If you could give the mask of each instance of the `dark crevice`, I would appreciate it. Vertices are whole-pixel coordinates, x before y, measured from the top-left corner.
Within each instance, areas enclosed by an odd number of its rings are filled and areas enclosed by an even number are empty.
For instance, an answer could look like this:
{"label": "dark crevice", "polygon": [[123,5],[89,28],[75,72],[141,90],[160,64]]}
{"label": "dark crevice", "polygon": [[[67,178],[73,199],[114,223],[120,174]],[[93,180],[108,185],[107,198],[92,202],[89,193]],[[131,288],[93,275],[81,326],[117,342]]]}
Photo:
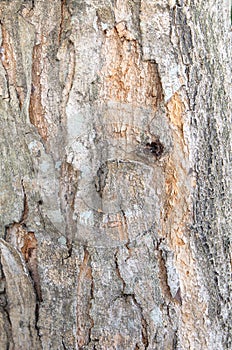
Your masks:
{"label": "dark crevice", "polygon": [[91,269],[91,285],[90,292],[89,309],[89,314],[88,312],[89,316],[91,325],[89,329],[88,339],[88,343],[90,343],[91,342],[91,338],[92,330],[94,326],[94,320],[90,315],[90,311],[92,304],[93,299],[94,301],[94,283],[92,273],[91,260],[91,256],[90,258],[89,265]]}
{"label": "dark crevice", "polygon": [[46,225],[44,217],[43,217],[41,205],[43,204],[43,201],[41,200],[39,200],[37,204],[38,204],[37,207],[40,219],[41,222],[44,230],[46,231]]}
{"label": "dark crevice", "polygon": [[130,243],[130,239],[128,233],[128,229],[127,218],[125,212],[122,208],[121,209],[120,207],[123,218],[124,224],[124,228],[126,235],[127,239],[127,243],[125,245],[129,253],[130,256],[130,251],[129,246],[131,242]]}
{"label": "dark crevice", "polygon": [[164,151],[164,147],[162,143],[161,143],[158,138],[157,140],[151,142],[146,144],[145,149],[147,151],[157,158],[161,157]]}
{"label": "dark crevice", "polygon": [[144,349],[148,349],[149,344],[148,333],[148,324],[143,314],[143,309],[141,305],[136,299],[136,298],[135,294],[132,294],[130,295],[134,303],[138,308],[140,311],[141,318],[142,334],[142,341],[144,345]]}
{"label": "dark crevice", "polygon": [[159,277],[162,290],[164,295],[171,301],[173,300],[170,288],[168,282],[168,275],[165,258],[163,254],[162,247],[161,249],[158,243],[157,251],[158,249],[158,254],[159,272]]}
{"label": "dark crevice", "polygon": [[100,166],[97,172],[97,174],[95,184],[96,191],[97,191],[102,199],[103,196],[103,192],[106,185],[106,182],[108,173],[108,169],[107,164],[104,164]]}
{"label": "dark crevice", "polygon": [[178,348],[178,337],[177,330],[174,334],[173,339],[173,350],[177,350]]}
{"label": "dark crevice", "polygon": [[160,276],[159,276],[162,289],[164,294],[170,301],[174,301],[182,305],[182,299],[180,286],[178,289],[175,296],[173,297],[171,293],[170,287],[168,283],[168,274],[166,264],[165,254],[164,254],[161,246],[160,245],[164,242],[164,238],[160,238],[159,240],[155,240],[153,241],[154,247],[158,252],[158,256],[159,270]]}
{"label": "dark crevice", "polygon": [[25,222],[28,216],[29,209],[27,197],[24,185],[23,179],[22,178],[21,183],[24,197],[23,202],[23,211],[20,219],[18,223],[22,224],[23,223]]}
{"label": "dark crevice", "polygon": [[73,246],[73,242],[69,239],[66,237],[66,245],[68,252],[67,256],[64,258],[63,258],[64,260],[68,259],[72,257]]}
{"label": "dark crevice", "polygon": [[66,350],[67,350],[67,347],[65,346],[64,339],[62,337],[62,341],[63,349]]}
{"label": "dark crevice", "polygon": [[26,267],[27,265],[28,272],[31,278],[34,289],[35,294],[37,303],[39,303],[43,302],[42,294],[41,289],[39,276],[37,264],[36,264],[32,269],[30,265],[29,267],[26,261]]}
{"label": "dark crevice", "polygon": [[121,275],[118,262],[118,249],[117,249],[114,255],[115,259],[114,258],[115,262],[116,270],[117,275],[121,281],[122,283],[122,291],[123,295],[127,295],[124,293],[126,286],[126,284],[122,276]]}
{"label": "dark crevice", "polygon": [[121,274],[118,262],[118,249],[117,249],[114,256],[115,258],[115,260],[116,272],[118,276],[122,283],[122,297],[126,299],[127,301],[130,299],[132,299],[134,304],[136,305],[140,312],[141,317],[142,335],[142,341],[144,345],[144,349],[147,349],[149,345],[148,334],[148,324],[144,316],[143,315],[143,311],[142,307],[138,301],[137,302],[136,297],[134,293],[125,293],[126,285],[126,283]]}

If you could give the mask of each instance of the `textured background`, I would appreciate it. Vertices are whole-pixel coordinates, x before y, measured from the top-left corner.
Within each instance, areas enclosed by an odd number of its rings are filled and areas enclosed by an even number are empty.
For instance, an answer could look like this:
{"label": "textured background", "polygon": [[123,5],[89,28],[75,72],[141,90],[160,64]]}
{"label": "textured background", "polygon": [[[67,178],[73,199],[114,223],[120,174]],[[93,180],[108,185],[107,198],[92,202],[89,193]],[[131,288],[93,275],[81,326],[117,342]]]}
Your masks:
{"label": "textured background", "polygon": [[1,264],[0,277],[0,349],[116,349],[120,350],[229,349],[231,345],[230,289],[231,251],[231,177],[229,173],[230,137],[230,103],[229,86],[231,74],[230,47],[230,9],[228,0],[161,1],[143,0],[81,0],[0,1],[0,116],[1,120],[0,139],[0,237]]}

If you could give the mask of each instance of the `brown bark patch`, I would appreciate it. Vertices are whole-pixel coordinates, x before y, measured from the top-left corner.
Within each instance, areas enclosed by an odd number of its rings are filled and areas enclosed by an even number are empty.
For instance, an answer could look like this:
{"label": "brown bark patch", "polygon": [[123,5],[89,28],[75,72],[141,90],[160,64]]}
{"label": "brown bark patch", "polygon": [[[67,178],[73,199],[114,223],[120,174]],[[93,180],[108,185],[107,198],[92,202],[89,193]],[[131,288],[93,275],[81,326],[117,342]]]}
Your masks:
{"label": "brown bark patch", "polygon": [[117,26],[106,33],[105,43],[103,48],[105,59],[104,65],[101,73],[103,77],[103,89],[102,93],[105,98],[127,103],[132,103],[138,105],[149,106],[155,110],[162,96],[161,86],[156,64],[151,61],[143,62],[139,43],[133,39],[125,24],[121,21]]}
{"label": "brown bark patch", "polygon": [[23,255],[26,262],[28,262],[30,258],[32,255],[32,251],[37,248],[37,240],[36,240],[34,232],[26,232],[28,233],[24,235],[24,244],[22,248],[21,247],[21,251]]}
{"label": "brown bark patch", "polygon": [[[166,221],[172,213],[178,212],[178,213],[186,207],[186,196],[189,196],[189,191],[188,184],[185,179],[188,179],[188,154],[185,145],[184,135],[183,130],[183,122],[184,104],[181,99],[178,93],[175,93],[171,99],[167,104],[168,115],[170,120],[170,122],[173,127],[173,137],[175,146],[171,155],[165,167],[165,192],[166,196],[165,207],[165,213],[164,217]],[[182,218],[183,215],[177,215]]]}
{"label": "brown bark patch", "polygon": [[167,106],[169,113],[169,117],[172,124],[173,125],[177,128],[181,135],[182,138],[183,136],[183,116],[184,106],[182,101],[178,93],[175,93],[167,104]]}

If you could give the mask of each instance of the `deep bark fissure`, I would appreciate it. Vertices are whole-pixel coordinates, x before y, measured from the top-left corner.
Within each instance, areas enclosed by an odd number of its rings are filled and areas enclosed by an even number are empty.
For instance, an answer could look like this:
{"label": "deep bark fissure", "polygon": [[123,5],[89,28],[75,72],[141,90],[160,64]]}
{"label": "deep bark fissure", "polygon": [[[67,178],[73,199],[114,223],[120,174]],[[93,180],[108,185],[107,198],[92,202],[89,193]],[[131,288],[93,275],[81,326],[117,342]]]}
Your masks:
{"label": "deep bark fissure", "polygon": [[140,314],[141,320],[141,326],[142,342],[144,345],[145,349],[147,349],[149,345],[148,330],[148,323],[145,317],[144,316],[144,312],[142,307],[140,303],[137,301],[136,296],[134,293],[127,293],[125,292],[126,286],[126,282],[122,276],[120,270],[118,259],[118,249],[117,249],[114,255],[114,259],[115,263],[116,271],[118,277],[122,283],[122,294],[118,296],[118,298],[123,297],[128,303],[130,299],[131,299],[138,309]]}
{"label": "deep bark fissure", "polygon": [[[92,340],[91,335],[92,337],[92,330],[94,327],[94,319],[90,314],[91,309],[94,302],[94,281],[92,273],[92,267],[91,270],[91,281],[90,294],[89,307],[88,314],[90,318],[90,321],[91,325],[89,329],[88,342],[90,344]],[[91,265],[91,259],[90,261],[90,267]]]}
{"label": "deep bark fissure", "polygon": [[67,346],[66,348],[64,340],[62,337],[62,341],[63,349],[66,350],[67,350]]}
{"label": "deep bark fissure", "polygon": [[40,310],[40,306],[41,300],[37,300],[36,304],[35,313],[35,328],[37,332],[38,338],[42,349],[42,338],[40,332],[40,328],[38,324],[39,320]]}
{"label": "deep bark fissure", "polygon": [[143,309],[140,303],[137,301],[136,296],[135,294],[131,294],[130,296],[132,299],[134,303],[140,311],[141,319],[142,337],[142,341],[144,345],[145,349],[147,349],[149,345],[149,337],[148,333],[149,325],[143,313]]}
{"label": "deep bark fissure", "polygon": [[127,296],[127,294],[125,294],[126,283],[120,272],[120,269],[118,261],[118,248],[114,254],[114,258],[116,271],[118,277],[122,284],[122,294],[123,296]]}
{"label": "deep bark fissure", "polygon": [[21,224],[22,224],[27,220],[29,209],[27,197],[27,194],[26,193],[24,183],[22,178],[21,182],[23,194],[23,211],[20,219],[18,223]]}

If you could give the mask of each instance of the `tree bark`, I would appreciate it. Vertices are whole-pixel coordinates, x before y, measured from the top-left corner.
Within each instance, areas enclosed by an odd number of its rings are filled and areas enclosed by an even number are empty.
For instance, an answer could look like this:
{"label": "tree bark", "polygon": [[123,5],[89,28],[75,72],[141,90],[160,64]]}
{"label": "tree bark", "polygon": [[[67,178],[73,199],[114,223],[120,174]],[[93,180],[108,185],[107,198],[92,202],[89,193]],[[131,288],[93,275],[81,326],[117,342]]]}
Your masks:
{"label": "tree bark", "polygon": [[230,74],[230,6],[228,0],[156,0],[75,0],[31,1],[9,0],[0,2],[0,104],[1,126],[0,145],[1,157],[0,190],[1,194],[0,231],[0,349],[106,349],[147,350],[190,349],[231,349],[231,312],[230,295],[231,249],[231,182],[229,163],[231,147],[229,78]]}

